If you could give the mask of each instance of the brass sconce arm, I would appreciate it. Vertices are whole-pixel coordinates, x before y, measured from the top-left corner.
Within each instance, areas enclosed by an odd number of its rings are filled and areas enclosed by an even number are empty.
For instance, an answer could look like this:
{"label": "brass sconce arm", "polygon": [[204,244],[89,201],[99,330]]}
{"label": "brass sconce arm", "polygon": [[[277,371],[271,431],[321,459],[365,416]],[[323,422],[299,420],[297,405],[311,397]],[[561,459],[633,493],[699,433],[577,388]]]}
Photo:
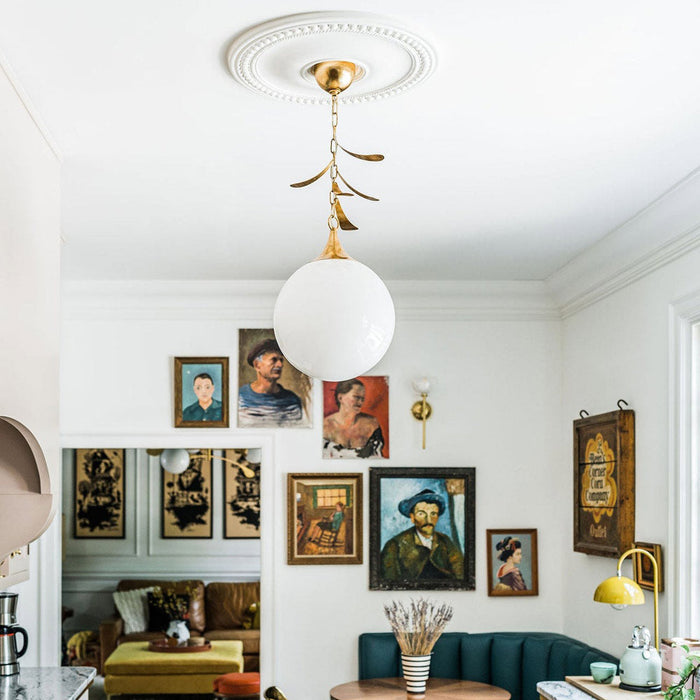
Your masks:
{"label": "brass sconce arm", "polygon": [[422,422],[422,449],[426,449],[426,422],[432,413],[432,407],[427,401],[428,391],[431,384],[424,378],[413,382],[414,390],[421,394],[421,399],[415,402],[411,407],[411,411],[414,418]]}

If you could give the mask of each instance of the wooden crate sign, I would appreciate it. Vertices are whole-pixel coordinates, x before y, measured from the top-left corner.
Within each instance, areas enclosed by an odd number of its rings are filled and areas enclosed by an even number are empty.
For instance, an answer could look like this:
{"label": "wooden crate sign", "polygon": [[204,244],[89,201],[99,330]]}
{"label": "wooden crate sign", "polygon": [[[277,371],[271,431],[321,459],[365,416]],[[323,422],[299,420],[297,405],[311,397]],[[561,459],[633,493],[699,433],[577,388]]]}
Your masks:
{"label": "wooden crate sign", "polygon": [[635,500],[634,495],[635,461],[634,410],[619,410],[574,421],[574,551],[615,558],[634,545]]}

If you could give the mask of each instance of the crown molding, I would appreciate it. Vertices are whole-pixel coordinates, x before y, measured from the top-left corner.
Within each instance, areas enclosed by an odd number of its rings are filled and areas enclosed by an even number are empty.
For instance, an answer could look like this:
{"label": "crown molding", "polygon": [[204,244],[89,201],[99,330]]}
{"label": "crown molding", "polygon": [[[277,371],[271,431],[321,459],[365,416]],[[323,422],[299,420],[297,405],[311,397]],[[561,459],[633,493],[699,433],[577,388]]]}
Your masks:
{"label": "crown molding", "polygon": [[562,318],[570,316],[616,292],[686,254],[700,245],[700,167],[691,173],[639,212],[549,277],[546,283],[560,310]]}
{"label": "crown molding", "polygon": [[[200,319],[225,320],[271,325],[274,303],[283,281],[64,281],[62,287],[62,312],[65,321],[86,320],[190,320],[195,315]],[[544,283],[537,281],[518,282],[402,281],[388,281],[387,285],[393,297],[398,319],[405,321],[476,321],[481,320],[530,321],[534,320],[557,321],[561,317]]]}
{"label": "crown molding", "polygon": [[7,78],[9,83],[29,116],[47,145],[59,163],[62,161],[62,155],[56,143],[42,119],[26,93],[20,84],[9,62],[4,54],[0,50],[0,68]]}

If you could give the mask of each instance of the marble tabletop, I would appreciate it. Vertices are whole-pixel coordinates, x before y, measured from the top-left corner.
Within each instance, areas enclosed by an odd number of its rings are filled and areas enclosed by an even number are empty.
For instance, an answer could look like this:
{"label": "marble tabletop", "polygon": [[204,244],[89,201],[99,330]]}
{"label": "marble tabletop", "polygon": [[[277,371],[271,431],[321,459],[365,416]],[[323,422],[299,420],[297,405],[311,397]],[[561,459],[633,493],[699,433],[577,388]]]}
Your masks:
{"label": "marble tabletop", "polygon": [[591,696],[587,693],[577,688],[571,684],[565,681],[542,681],[537,683],[537,690],[540,695],[547,700],[591,700]]}
{"label": "marble tabletop", "polygon": [[96,670],[91,667],[32,667],[22,668],[18,675],[4,677],[0,677],[0,700],[77,700],[89,686],[96,674]]}

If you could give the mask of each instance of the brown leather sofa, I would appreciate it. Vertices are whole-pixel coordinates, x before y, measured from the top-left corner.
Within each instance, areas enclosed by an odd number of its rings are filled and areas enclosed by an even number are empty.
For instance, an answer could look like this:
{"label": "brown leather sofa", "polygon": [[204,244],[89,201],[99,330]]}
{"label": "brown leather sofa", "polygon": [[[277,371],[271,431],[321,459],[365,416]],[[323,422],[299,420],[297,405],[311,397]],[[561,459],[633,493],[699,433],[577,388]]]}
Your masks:
{"label": "brown leather sofa", "polygon": [[[238,640],[243,641],[244,671],[259,671],[259,649],[260,629],[243,629],[244,616],[249,606],[260,601],[260,582],[216,582],[205,585],[201,580],[169,581],[128,579],[118,582],[117,590],[121,591],[156,586],[182,594],[194,588],[195,592],[190,601],[189,622],[192,633],[204,636],[209,640]],[[158,640],[164,636],[158,632],[123,633],[123,621],[116,612],[113,617],[100,623],[100,669],[103,676],[105,661],[121,642]]]}

